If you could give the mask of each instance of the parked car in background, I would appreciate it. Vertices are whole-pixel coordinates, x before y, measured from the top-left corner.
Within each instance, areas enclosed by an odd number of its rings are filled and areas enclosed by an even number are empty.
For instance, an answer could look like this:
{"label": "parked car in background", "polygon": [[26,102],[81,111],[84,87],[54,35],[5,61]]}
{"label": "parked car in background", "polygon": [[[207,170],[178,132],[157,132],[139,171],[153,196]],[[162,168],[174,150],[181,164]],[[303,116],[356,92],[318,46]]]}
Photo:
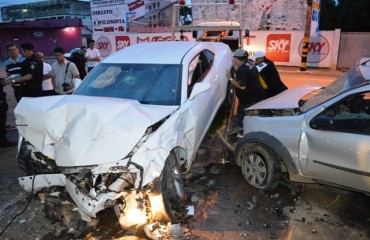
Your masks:
{"label": "parked car in background", "polygon": [[97,213],[106,208],[114,208],[122,228],[131,229],[153,221],[178,222],[185,214],[185,195],[181,174],[189,169],[198,149],[226,95],[229,73],[232,66],[232,56],[230,48],[222,43],[196,42],[154,42],[134,45],[124,49],[108,57],[92,70],[77,89],[73,95],[55,96],[40,98],[23,98],[15,109],[16,120],[20,135],[18,161],[28,175],[37,175],[19,179],[21,184],[27,191],[32,192],[58,185],[64,187],[76,205],[83,219],[90,221],[97,217]]}
{"label": "parked car in background", "polygon": [[69,52],[64,54],[64,56],[67,60],[71,60],[71,58],[72,54],[76,53],[81,49],[79,48],[75,48],[73,49]]}
{"label": "parked car in background", "polygon": [[247,182],[251,185],[262,190],[270,190],[275,188],[282,177],[299,182],[315,182],[342,187],[370,194],[370,58],[362,58],[359,64],[325,88],[313,84],[286,91],[274,97],[256,104],[246,110],[246,115],[244,119],[244,135],[237,145],[235,155],[237,164],[241,166],[242,172]]}

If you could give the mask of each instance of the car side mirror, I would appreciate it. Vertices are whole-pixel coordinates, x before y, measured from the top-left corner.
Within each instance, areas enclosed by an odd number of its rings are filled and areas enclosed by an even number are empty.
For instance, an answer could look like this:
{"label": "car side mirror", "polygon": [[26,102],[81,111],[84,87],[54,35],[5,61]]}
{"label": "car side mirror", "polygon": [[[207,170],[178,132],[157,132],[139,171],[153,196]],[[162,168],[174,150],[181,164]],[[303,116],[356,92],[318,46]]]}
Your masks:
{"label": "car side mirror", "polygon": [[82,82],[82,80],[78,78],[74,78],[73,81],[74,88],[77,89],[80,85]]}
{"label": "car side mirror", "polygon": [[211,85],[209,83],[205,82],[200,82],[202,83],[197,83],[195,84],[193,89],[190,95],[189,100],[193,100],[196,96],[210,89],[211,87]]}
{"label": "car side mirror", "polygon": [[310,123],[310,127],[314,129],[317,129],[321,130],[322,129],[326,129],[334,125],[334,121],[332,117],[324,116],[323,114],[312,119]]}

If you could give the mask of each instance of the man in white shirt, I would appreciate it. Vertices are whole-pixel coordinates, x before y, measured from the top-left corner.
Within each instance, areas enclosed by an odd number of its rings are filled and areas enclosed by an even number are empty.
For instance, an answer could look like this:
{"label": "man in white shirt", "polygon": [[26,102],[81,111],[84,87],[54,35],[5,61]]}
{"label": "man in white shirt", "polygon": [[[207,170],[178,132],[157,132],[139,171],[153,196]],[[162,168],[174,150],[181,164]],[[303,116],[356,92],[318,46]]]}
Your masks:
{"label": "man in white shirt", "polygon": [[52,69],[48,74],[44,74],[44,77],[49,78],[51,77],[54,88],[56,94],[61,95],[71,94],[74,90],[73,81],[74,78],[79,78],[79,73],[75,64],[65,59],[64,54],[64,49],[60,47],[56,47],[53,52],[56,60],[52,65]]}
{"label": "man in white shirt", "polygon": [[[42,84],[43,96],[46,96],[55,95],[54,87],[53,87],[51,78],[46,78],[44,77]],[[45,62],[45,57],[43,52],[37,52],[36,55],[36,57],[40,58],[40,59],[43,63],[43,73],[44,75],[49,73],[52,69],[51,65]]]}
{"label": "man in white shirt", "polygon": [[88,47],[87,51],[85,55],[87,60],[88,73],[89,72],[99,63],[101,59],[99,50],[96,48],[95,47],[95,42],[94,40],[90,40],[89,45],[89,49]]}

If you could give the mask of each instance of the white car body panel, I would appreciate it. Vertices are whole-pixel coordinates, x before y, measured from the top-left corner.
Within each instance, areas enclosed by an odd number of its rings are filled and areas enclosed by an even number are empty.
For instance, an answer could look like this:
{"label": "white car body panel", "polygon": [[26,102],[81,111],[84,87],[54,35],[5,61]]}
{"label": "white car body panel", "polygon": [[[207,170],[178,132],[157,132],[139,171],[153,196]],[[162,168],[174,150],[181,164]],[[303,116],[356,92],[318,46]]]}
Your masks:
{"label": "white car body panel", "polygon": [[22,99],[15,109],[16,123],[19,128],[20,134],[30,141],[34,146],[47,156],[55,160],[58,166],[68,167],[77,166],[92,165],[117,161],[126,156],[138,142],[148,127],[169,115],[176,110],[177,106],[162,106],[144,105],[132,100],[108,98],[101,98],[97,99],[92,97],[75,95],[69,96],[61,96]]}
{"label": "white car body panel", "polygon": [[291,109],[298,108],[298,103],[299,99],[300,99],[307,94],[322,87],[322,85],[315,83],[309,83],[311,84],[306,84],[293,89],[286,90],[279,94],[275,96],[262,101],[255,104],[248,108],[246,109],[248,110],[263,109]]}

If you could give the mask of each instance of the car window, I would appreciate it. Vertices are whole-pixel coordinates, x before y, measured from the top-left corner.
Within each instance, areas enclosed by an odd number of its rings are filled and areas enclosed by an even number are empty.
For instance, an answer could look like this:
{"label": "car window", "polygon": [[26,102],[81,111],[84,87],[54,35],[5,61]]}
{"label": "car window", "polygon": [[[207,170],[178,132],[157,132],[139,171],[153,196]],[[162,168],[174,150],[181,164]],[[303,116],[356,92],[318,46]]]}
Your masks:
{"label": "car window", "polygon": [[97,96],[111,97],[138,100],[139,102],[144,104],[165,105],[180,105],[181,87],[181,65],[169,64],[115,64],[101,63],[93,69],[76,90],[74,94],[78,95]]}
{"label": "car window", "polygon": [[214,58],[214,54],[211,52],[207,50],[205,50],[196,56],[190,63],[188,73],[189,71],[188,78],[188,96],[190,96],[190,94],[195,84],[202,81],[208,72],[211,67],[213,63]]}
{"label": "car window", "polygon": [[315,129],[332,131],[353,133],[360,134],[370,135],[370,92],[364,92],[351,95],[331,106],[327,108],[324,112],[316,117],[312,120],[310,125]]}
{"label": "car window", "polygon": [[361,73],[358,66],[354,67],[345,74],[338,78],[332,83],[317,94],[306,101],[300,101],[304,102],[301,108],[302,111],[305,112],[331,99],[340,94],[350,90],[354,89],[363,85],[369,84],[364,78]]}

